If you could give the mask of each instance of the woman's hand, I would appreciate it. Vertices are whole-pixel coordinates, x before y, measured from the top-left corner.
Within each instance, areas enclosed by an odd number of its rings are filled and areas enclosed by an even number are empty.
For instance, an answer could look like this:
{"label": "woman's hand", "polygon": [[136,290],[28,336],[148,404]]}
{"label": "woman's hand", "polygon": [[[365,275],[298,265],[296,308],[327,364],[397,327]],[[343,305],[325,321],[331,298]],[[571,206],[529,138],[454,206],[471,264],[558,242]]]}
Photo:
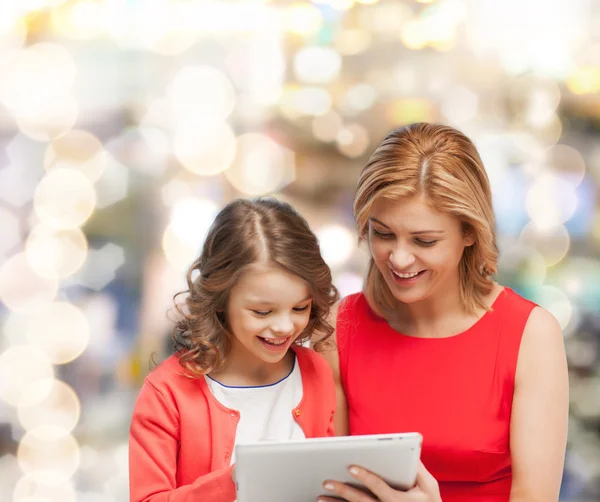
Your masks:
{"label": "woman's hand", "polygon": [[[375,499],[362,491],[339,482],[327,480],[323,485],[325,489],[333,493],[336,497],[340,497],[349,502],[441,502],[441,498],[438,483],[421,462],[420,464],[415,487],[407,491],[399,491],[392,488],[378,476],[364,469],[354,466],[350,467],[349,471],[352,476],[371,491],[377,498]],[[320,496],[318,502],[338,502],[340,500],[325,496]]]}

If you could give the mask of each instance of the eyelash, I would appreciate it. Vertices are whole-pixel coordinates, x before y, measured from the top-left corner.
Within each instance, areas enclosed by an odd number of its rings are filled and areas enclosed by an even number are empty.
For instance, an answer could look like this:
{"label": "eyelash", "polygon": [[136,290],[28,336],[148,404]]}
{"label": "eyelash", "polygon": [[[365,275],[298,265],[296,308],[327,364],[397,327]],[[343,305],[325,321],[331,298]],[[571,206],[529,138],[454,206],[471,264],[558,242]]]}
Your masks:
{"label": "eyelash", "polygon": [[[264,317],[271,313],[271,311],[262,311],[252,310],[253,313],[259,316]],[[303,307],[296,307],[291,310],[293,310],[298,313],[301,313],[306,311],[309,307],[309,305],[307,305]]]}
{"label": "eyelash", "polygon": [[[394,234],[390,233],[383,233],[378,231],[374,228],[372,228],[374,235],[380,238],[385,240],[394,238]],[[426,241],[419,239],[415,239],[415,242],[420,245],[426,247],[430,247],[434,245],[438,242],[437,240],[427,241]]]}

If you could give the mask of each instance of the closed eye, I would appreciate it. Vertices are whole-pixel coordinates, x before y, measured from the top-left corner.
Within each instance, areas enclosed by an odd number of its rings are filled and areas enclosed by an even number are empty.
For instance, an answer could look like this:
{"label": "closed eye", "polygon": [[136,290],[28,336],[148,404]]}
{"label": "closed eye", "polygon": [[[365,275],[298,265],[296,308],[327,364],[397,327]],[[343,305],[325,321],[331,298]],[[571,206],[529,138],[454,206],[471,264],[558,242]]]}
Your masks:
{"label": "closed eye", "polygon": [[394,234],[392,233],[387,233],[381,232],[376,229],[373,227],[371,227],[372,229],[373,234],[377,237],[383,239],[390,239],[394,237]]}
{"label": "closed eye", "polygon": [[259,316],[264,317],[271,313],[271,311],[264,311],[252,310],[253,313]]}
{"label": "closed eye", "polygon": [[307,310],[310,306],[310,304],[302,307],[294,307],[293,310],[297,312],[303,312]]}
{"label": "closed eye", "polygon": [[429,241],[420,239],[416,239],[416,241],[415,242],[421,246],[428,247],[430,247],[434,245],[438,242],[437,240],[433,240]]}

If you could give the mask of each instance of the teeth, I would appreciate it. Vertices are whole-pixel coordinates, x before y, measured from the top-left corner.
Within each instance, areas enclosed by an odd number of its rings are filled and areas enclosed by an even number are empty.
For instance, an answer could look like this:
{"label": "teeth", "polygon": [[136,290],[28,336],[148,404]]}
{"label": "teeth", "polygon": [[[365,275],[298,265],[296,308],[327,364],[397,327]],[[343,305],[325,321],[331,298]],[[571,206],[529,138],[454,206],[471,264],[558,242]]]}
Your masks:
{"label": "teeth", "polygon": [[419,273],[420,272],[408,273],[404,274],[398,273],[392,270],[393,273],[397,276],[405,279],[412,278],[418,275]]}
{"label": "teeth", "polygon": [[266,342],[272,345],[281,345],[285,343],[286,339],[284,339],[280,341],[276,341],[276,339],[273,339],[263,338]]}

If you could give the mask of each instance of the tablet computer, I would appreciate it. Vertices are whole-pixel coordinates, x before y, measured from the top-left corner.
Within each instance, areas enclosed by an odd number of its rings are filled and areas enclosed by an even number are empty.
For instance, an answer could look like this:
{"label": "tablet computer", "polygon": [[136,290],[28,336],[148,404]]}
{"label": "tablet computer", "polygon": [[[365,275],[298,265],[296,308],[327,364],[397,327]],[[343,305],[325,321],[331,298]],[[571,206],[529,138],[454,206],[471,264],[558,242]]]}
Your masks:
{"label": "tablet computer", "polygon": [[347,470],[350,465],[358,465],[376,473],[396,489],[407,490],[414,486],[420,459],[422,436],[418,433],[393,434],[320,438],[279,442],[267,442],[239,445],[235,449],[237,502],[304,502],[316,500],[319,495],[327,494],[322,485],[325,480],[330,479],[348,483],[363,489]]}

